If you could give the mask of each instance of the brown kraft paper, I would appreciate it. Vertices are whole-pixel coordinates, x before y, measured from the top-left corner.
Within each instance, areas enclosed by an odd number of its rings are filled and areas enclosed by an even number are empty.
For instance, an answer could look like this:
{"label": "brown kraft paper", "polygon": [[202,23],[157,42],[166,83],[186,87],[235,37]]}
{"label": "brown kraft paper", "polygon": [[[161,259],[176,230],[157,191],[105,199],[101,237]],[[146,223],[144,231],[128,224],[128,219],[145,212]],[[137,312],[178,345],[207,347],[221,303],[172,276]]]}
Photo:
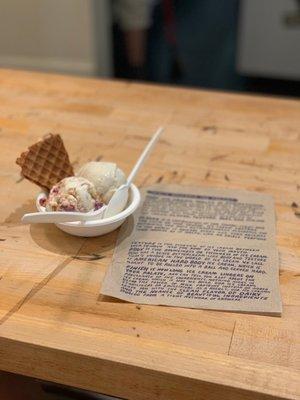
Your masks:
{"label": "brown kraft paper", "polygon": [[134,216],[130,217],[120,230],[112,262],[106,274],[101,290],[102,294],[137,303],[159,305],[280,315],[282,310],[279,287],[279,279],[278,253],[276,248],[274,203],[271,196],[259,193],[230,189],[221,189],[168,185],[156,185],[142,190],[142,204]]}

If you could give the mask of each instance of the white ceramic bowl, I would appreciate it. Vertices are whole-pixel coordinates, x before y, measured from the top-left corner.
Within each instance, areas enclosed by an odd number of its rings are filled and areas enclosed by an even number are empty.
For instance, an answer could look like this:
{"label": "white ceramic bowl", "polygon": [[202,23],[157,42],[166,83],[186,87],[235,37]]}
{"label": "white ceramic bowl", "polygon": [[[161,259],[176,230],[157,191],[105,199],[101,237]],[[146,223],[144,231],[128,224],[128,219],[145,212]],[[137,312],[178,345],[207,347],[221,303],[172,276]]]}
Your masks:
{"label": "white ceramic bowl", "polygon": [[[100,236],[108,233],[118,228],[126,219],[129,216],[136,210],[140,203],[141,198],[139,190],[134,184],[131,184],[129,194],[129,198],[128,203],[125,209],[121,212],[111,217],[98,220],[93,220],[82,222],[67,222],[55,224],[58,228],[72,235],[79,236],[87,237],[91,237]],[[37,197],[36,202],[36,206],[39,212],[45,212],[45,208],[40,205],[40,199],[45,197],[45,192],[41,192]]]}

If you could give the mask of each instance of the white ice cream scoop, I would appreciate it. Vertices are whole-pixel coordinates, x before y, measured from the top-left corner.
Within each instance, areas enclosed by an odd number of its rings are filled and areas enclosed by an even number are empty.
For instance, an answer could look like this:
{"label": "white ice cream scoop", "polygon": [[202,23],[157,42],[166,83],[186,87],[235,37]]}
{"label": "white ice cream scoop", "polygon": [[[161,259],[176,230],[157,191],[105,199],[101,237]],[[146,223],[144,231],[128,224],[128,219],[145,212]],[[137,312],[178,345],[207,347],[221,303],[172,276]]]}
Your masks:
{"label": "white ice cream scoop", "polygon": [[122,185],[126,183],[126,177],[123,171],[118,167],[116,163],[110,162],[92,161],[85,164],[78,170],[77,175],[78,177],[82,177],[88,180],[94,185],[97,192],[106,205],[110,200],[115,191]]}

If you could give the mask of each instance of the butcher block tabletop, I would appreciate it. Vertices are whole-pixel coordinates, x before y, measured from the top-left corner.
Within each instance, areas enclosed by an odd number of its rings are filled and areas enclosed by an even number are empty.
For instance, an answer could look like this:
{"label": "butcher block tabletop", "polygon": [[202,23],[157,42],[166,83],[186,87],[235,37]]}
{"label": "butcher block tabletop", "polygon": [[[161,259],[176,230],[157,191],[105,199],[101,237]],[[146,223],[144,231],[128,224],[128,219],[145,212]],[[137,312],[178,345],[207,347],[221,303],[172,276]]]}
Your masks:
{"label": "butcher block tabletop", "polygon": [[[300,399],[300,102],[296,100],[231,94],[216,92],[7,70],[0,70],[0,178],[1,182],[0,283],[0,370],[12,372],[133,400],[181,400]],[[100,295],[101,282],[111,261],[118,232],[95,238],[82,238],[69,236],[50,224],[24,225],[20,222],[21,215],[35,210],[34,199],[38,191],[37,187],[21,177],[15,159],[28,146],[48,132],[61,133],[75,169],[89,160],[115,161],[127,174],[155,129],[161,124],[166,128],[162,138],[137,178],[140,187],[160,182],[213,187],[241,188],[273,195],[276,203],[277,223],[277,242],[280,255],[280,285],[284,311],[281,317],[132,304]]]}

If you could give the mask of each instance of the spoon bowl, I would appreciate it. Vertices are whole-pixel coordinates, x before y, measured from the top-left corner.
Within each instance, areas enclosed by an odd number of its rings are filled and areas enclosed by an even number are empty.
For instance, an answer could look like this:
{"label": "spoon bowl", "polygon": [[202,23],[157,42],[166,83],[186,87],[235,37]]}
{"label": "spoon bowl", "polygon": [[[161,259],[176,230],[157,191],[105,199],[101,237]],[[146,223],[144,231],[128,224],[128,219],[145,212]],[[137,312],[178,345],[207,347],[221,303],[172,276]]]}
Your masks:
{"label": "spoon bowl", "polygon": [[121,185],[115,192],[109,202],[106,209],[104,211],[104,217],[110,217],[123,210],[127,202],[128,198],[128,190],[131,184],[153,149],[159,138],[164,129],[164,128],[160,126],[154,134],[151,139],[148,143],[134,166],[127,179],[126,184]]}
{"label": "spoon bowl", "polygon": [[105,218],[110,217],[122,211],[125,207],[127,203],[128,199],[128,184],[123,184],[125,185],[120,186],[112,197],[107,206],[103,212]]}

